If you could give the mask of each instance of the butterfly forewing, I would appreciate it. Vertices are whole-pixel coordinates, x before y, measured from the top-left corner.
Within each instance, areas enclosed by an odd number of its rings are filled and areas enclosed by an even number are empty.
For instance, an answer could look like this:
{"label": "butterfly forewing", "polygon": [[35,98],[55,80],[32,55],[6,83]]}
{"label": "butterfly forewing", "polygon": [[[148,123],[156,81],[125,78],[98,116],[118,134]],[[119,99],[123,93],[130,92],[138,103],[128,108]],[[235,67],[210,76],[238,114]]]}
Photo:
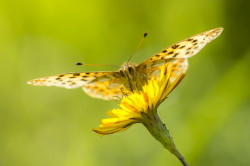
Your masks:
{"label": "butterfly forewing", "polygon": [[156,54],[142,63],[142,64],[146,63],[147,64],[148,62],[162,59],[177,58],[187,58],[192,56],[199,52],[207,43],[211,42],[211,41],[219,36],[223,30],[223,28],[216,28],[193,36],[185,39],[167,48]]}
{"label": "butterfly forewing", "polygon": [[82,87],[85,92],[89,95],[93,97],[104,99],[107,99],[105,100],[116,98],[116,97],[121,98],[123,94],[121,91],[124,87],[121,81],[120,77],[121,77],[119,72],[82,72],[80,73],[70,73],[51,76],[41,78],[28,81],[28,85],[29,84],[36,86],[54,86],[66,88],[71,89],[75,88]]}
{"label": "butterfly forewing", "polygon": [[27,83],[35,86],[54,86],[66,88],[70,89],[75,88],[81,87],[82,86],[95,79],[96,79],[97,76],[101,76],[105,74],[102,72],[101,72],[97,74],[93,72],[84,72],[80,73],[69,73],[57,75],[40,78],[29,81]]}
{"label": "butterfly forewing", "polygon": [[[160,67],[168,63],[172,64],[174,66],[173,71],[171,75],[171,79],[173,80],[176,78],[176,74],[186,71],[188,67],[188,63],[187,58],[191,57],[197,53],[208,43],[219,36],[223,30],[223,28],[216,28],[193,36],[185,39],[167,48],[156,54],[150,58],[141,63],[138,67],[141,71],[147,73],[149,77],[152,76],[153,71],[160,70]],[[162,65],[158,64],[162,63]]]}

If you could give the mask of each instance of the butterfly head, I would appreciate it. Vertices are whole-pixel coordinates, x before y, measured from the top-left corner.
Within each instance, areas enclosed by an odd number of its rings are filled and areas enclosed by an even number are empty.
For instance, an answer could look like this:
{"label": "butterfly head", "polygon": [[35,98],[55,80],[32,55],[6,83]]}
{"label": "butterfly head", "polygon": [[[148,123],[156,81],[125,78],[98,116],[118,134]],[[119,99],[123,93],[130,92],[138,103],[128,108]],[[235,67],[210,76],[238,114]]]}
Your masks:
{"label": "butterfly head", "polygon": [[136,66],[138,66],[134,63],[128,62],[130,63],[126,63],[121,66],[119,72],[124,74],[121,75],[125,75],[125,77],[130,75],[134,75],[134,74],[136,70]]}
{"label": "butterfly head", "polygon": [[137,75],[136,66],[138,65],[131,63],[124,63],[126,64],[122,65],[119,71],[121,75],[121,77],[123,80],[124,85],[126,88],[127,89],[133,92],[134,89],[135,91],[136,85],[134,85],[135,80],[137,80]]}

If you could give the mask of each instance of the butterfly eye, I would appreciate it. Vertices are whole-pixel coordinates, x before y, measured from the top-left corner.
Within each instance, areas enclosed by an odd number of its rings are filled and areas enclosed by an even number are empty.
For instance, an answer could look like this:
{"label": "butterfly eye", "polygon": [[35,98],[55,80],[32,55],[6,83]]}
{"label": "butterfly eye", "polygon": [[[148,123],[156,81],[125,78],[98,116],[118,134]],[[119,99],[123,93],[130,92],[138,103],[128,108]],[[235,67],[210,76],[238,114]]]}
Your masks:
{"label": "butterfly eye", "polygon": [[134,68],[132,67],[128,67],[128,69],[129,73],[133,72]]}

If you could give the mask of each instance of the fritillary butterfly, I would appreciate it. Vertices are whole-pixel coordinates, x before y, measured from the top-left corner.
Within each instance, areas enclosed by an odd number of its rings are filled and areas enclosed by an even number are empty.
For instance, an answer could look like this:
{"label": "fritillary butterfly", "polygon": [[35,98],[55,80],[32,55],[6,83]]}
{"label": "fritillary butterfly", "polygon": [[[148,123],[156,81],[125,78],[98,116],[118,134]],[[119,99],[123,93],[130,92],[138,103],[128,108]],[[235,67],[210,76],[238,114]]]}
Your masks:
{"label": "fritillary butterfly", "polygon": [[41,78],[28,81],[28,84],[39,86],[54,86],[66,88],[71,89],[80,87],[89,95],[96,98],[106,99],[104,100],[114,99],[117,97],[121,98],[124,94],[123,90],[134,92],[132,91],[139,89],[148,80],[152,77],[159,77],[160,70],[163,65],[170,64],[173,66],[172,69],[171,80],[173,80],[177,77],[178,73],[187,71],[188,65],[188,58],[194,55],[200,51],[205,45],[213,40],[219,36],[222,32],[224,28],[216,28],[211,30],[192,36],[174,44],[175,45],[170,46],[146,60],[138,65],[132,64],[126,64],[121,67],[119,71],[111,72],[113,71],[101,72],[88,72],[72,73],[62,74],[51,76]]}

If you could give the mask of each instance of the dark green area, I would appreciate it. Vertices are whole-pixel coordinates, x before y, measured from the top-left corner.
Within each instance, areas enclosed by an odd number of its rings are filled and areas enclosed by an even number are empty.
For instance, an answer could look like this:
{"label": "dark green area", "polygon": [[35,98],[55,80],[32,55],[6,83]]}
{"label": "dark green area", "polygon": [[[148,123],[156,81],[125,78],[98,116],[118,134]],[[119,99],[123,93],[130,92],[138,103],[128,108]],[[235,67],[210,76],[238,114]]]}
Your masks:
{"label": "dark green area", "polygon": [[193,166],[215,166],[219,165],[236,166],[247,166],[250,162],[250,120],[250,87],[250,48],[249,0],[187,0],[167,1],[163,0],[155,1],[117,1],[113,0],[99,1],[71,0],[73,1],[57,0],[0,0],[0,60],[1,64],[0,99],[0,166],[96,166],[164,166],[179,166],[180,162],[157,142],[142,125],[135,125],[127,131],[113,135],[100,137],[90,129],[99,126],[99,120],[106,117],[106,112],[118,106],[113,102],[108,102],[92,98],[84,94],[81,89],[69,90],[53,87],[35,87],[25,84],[29,79],[69,72],[118,70],[112,67],[88,66],[75,66],[75,62],[120,65],[125,62],[133,51],[144,32],[149,32],[147,39],[131,60],[138,63],[151,56],[166,47],[178,41],[195,34],[218,27],[224,27],[224,32],[220,37],[208,45],[198,54],[194,57],[189,59],[189,69],[184,80],[160,107],[159,112],[161,118],[166,124],[179,150],[185,157],[188,163]]}

